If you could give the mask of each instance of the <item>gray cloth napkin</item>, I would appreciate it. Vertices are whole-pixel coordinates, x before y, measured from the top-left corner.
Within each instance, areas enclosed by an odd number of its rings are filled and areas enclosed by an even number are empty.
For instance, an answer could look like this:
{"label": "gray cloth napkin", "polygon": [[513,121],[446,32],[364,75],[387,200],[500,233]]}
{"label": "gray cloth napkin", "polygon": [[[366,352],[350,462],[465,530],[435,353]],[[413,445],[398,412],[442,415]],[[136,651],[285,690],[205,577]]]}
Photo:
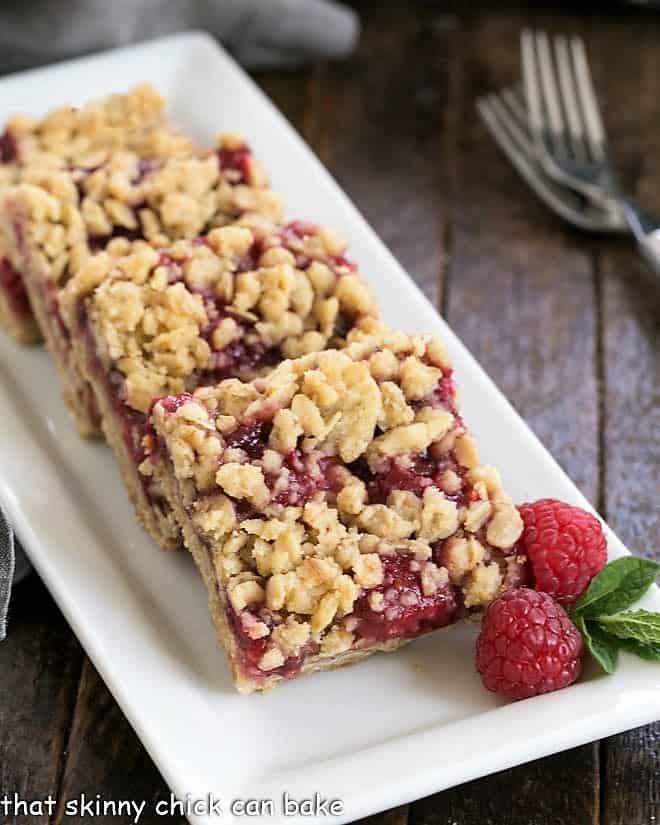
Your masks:
{"label": "gray cloth napkin", "polygon": [[352,51],[359,33],[359,22],[356,13],[333,0],[176,0],[56,0],[1,0],[0,5],[0,69],[6,71],[32,66],[192,28],[206,28],[230,49],[239,61],[250,67],[293,66],[311,59],[344,57]]}
{"label": "gray cloth napkin", "polygon": [[6,632],[7,615],[15,567],[15,553],[13,533],[1,508],[0,511],[0,642],[5,638]]}

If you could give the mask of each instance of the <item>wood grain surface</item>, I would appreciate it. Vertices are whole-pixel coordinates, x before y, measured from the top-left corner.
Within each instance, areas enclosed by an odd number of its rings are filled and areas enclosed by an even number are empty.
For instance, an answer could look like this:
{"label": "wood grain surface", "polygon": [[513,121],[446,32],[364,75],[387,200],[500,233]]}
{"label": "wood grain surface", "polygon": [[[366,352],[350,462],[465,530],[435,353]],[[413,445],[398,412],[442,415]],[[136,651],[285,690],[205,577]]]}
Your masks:
{"label": "wood grain surface", "polygon": [[[259,83],[314,148],[377,231],[566,470],[633,551],[659,558],[660,358],[658,343],[660,292],[647,277],[632,245],[627,240],[592,238],[568,229],[533,197],[492,144],[474,112],[475,97],[518,79],[518,33],[525,24],[581,33],[586,39],[609,131],[630,189],[660,214],[660,15],[624,10],[617,4],[557,4],[554,12],[539,3],[407,3],[357,2],[365,30],[357,53],[346,63],[257,76]],[[153,816],[153,802],[169,796],[169,790],[41,584],[33,577],[15,591],[9,639],[0,646],[0,791],[36,797],[92,795],[150,801],[143,825],[184,821]],[[654,825],[660,816],[660,725],[653,725],[488,777],[363,820],[373,825]],[[89,822],[57,809],[48,825]],[[8,819],[8,823],[44,823],[49,817]],[[129,818],[95,817],[95,825],[109,825]]]}

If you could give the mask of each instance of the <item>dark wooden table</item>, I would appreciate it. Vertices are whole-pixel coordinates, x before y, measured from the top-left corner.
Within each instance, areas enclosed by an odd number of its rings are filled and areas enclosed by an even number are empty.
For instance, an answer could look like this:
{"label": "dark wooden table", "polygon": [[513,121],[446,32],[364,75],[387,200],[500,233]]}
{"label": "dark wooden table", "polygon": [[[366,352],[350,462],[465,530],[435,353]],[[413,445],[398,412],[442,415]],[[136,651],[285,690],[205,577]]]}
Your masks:
{"label": "dark wooden table", "polygon": [[[426,3],[361,3],[365,32],[358,53],[344,65],[319,65],[303,72],[260,75],[258,80],[322,158],[385,241],[575,481],[634,552],[658,556],[660,361],[657,343],[660,291],[645,279],[640,261],[628,240],[590,238],[565,227],[534,199],[494,147],[474,113],[475,97],[517,79],[518,32],[525,23],[579,32],[586,38],[608,126],[632,191],[660,215],[660,16],[613,8],[597,14],[573,2],[570,12],[549,12],[534,4]],[[9,640],[0,646],[0,792],[17,792],[24,798],[96,796],[154,801],[170,792],[41,583],[34,576],[15,592]],[[371,818],[370,823],[429,825],[654,825],[660,816],[659,723],[470,783]],[[68,817],[59,809],[48,825],[93,821]],[[48,816],[8,820],[46,825]],[[173,821],[144,814],[143,825]],[[119,821],[99,816],[96,825]]]}

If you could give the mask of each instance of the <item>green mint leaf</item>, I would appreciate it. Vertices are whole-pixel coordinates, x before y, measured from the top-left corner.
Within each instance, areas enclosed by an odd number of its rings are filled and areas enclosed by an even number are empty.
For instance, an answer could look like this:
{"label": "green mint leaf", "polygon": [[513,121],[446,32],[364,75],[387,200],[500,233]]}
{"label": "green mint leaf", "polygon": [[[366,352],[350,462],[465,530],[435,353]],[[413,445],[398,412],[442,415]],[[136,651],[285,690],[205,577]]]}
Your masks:
{"label": "green mint leaf", "polygon": [[630,639],[618,639],[622,649],[632,653],[645,660],[656,662],[660,662],[660,645],[656,644],[644,644],[636,640]]}
{"label": "green mint leaf", "polygon": [[622,639],[631,639],[645,645],[660,645],[660,614],[644,610],[625,612],[609,616],[605,615],[596,620],[600,628],[606,633]]}
{"label": "green mint leaf", "polygon": [[608,674],[612,674],[616,669],[618,658],[618,651],[620,644],[620,640],[614,637],[609,636],[601,630],[598,626],[591,623],[587,624],[586,620],[582,617],[578,617],[575,621],[575,623],[582,636],[586,648],[596,660],[604,671]]}
{"label": "green mint leaf", "polygon": [[570,614],[574,617],[581,616],[588,618],[607,616],[631,607],[648,589],[660,572],[660,565],[652,561],[633,556],[625,556],[611,562],[593,578],[587,590],[574,604]]}

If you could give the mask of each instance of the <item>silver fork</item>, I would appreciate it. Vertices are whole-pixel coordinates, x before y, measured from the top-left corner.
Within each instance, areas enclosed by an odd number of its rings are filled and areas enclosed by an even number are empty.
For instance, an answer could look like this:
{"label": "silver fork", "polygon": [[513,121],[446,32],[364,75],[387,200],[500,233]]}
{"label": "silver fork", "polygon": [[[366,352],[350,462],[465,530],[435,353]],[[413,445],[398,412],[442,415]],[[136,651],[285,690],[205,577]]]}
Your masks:
{"label": "silver fork", "polygon": [[546,32],[525,30],[521,33],[521,52],[524,88],[530,126],[534,139],[539,160],[550,177],[577,190],[593,200],[619,198],[621,194],[617,174],[609,152],[606,137],[582,38],[558,35],[551,41]]}
{"label": "silver fork", "polygon": [[578,37],[555,36],[552,49],[547,32],[524,30],[521,35],[521,51],[527,114],[539,160],[549,177],[582,193],[594,203],[602,203],[606,209],[620,208],[631,232],[637,240],[642,253],[656,274],[660,276],[660,222],[641,210],[637,205],[623,194],[610,153],[583,41]]}
{"label": "silver fork", "polygon": [[605,233],[622,233],[628,230],[625,218],[619,207],[613,208],[613,201],[601,199],[595,202],[589,198],[561,184],[548,175],[537,159],[533,137],[530,132],[525,105],[518,92],[512,89],[507,89],[500,93],[479,98],[476,105],[481,118],[501,150],[534,192],[549,208],[569,223],[583,230]]}
{"label": "silver fork", "polygon": [[593,202],[557,182],[546,174],[536,157],[533,139],[528,131],[524,106],[513,90],[506,90],[499,95],[494,94],[477,100],[477,108],[486,126],[506,156],[535,193],[552,210],[569,223],[581,229],[597,232],[631,232],[636,239],[641,253],[656,276],[660,276],[660,223],[631,202],[625,201],[623,207],[625,218],[619,210],[604,209],[601,202]]}

